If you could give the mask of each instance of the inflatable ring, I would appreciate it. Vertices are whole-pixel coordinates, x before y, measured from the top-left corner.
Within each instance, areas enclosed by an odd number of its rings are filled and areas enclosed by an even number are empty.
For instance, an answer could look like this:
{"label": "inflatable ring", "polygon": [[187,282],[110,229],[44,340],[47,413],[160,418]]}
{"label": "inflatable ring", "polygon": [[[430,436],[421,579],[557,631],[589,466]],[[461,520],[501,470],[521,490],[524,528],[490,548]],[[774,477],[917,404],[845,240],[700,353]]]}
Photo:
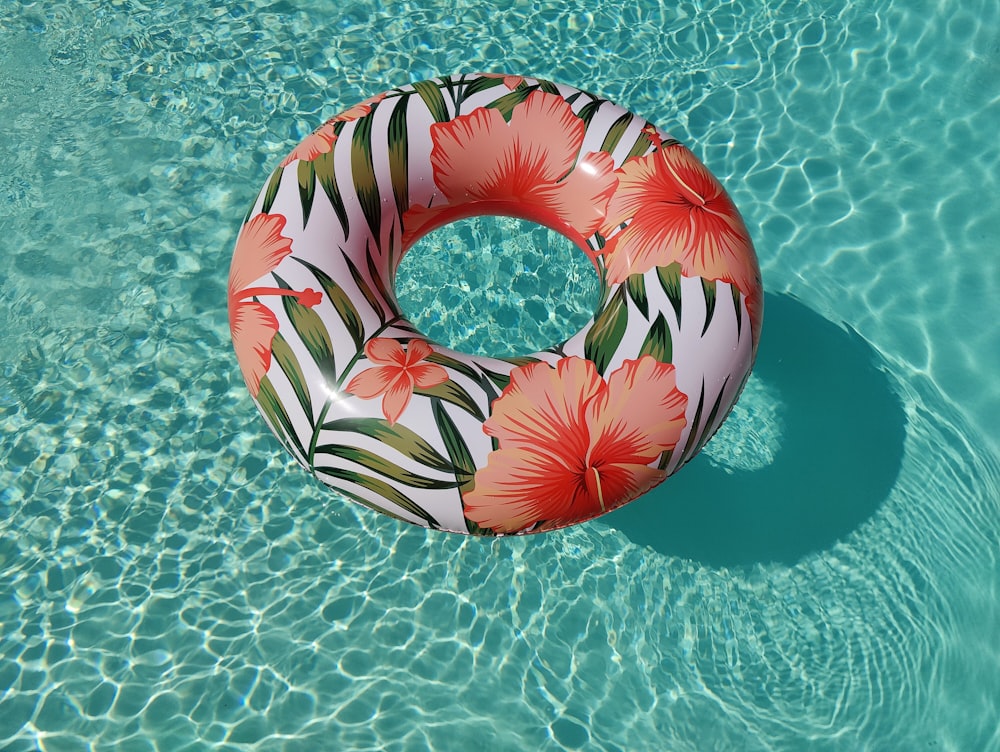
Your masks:
{"label": "inflatable ring", "polygon": [[[716,431],[738,397],[754,360],[760,330],[762,293],[758,263],[745,225],[723,187],[689,150],[638,116],[589,92],[540,79],[500,74],[471,74],[416,82],[373,96],[325,122],[281,160],[247,214],[236,242],[227,288],[231,332],[242,375],[259,410],[283,446],[314,476],[351,500],[408,522],[449,531],[494,535],[549,530],[592,519],[644,494],[690,460]],[[455,220],[484,214],[507,215],[540,223],[568,237],[592,259],[601,281],[601,300],[591,322],[570,339],[523,358],[481,357],[460,353],[427,340],[405,317],[394,294],[394,276],[402,257],[422,235]]]}

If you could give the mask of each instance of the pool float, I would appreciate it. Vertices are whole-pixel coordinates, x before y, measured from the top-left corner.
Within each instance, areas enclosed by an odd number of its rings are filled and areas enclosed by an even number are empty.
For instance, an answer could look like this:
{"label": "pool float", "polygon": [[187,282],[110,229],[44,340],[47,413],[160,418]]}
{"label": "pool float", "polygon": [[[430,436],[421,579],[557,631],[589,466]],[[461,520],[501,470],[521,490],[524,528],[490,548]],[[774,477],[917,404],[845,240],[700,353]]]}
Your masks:
{"label": "pool float", "polygon": [[[285,449],[315,477],[349,499],[396,518],[436,529],[487,535],[539,532],[590,520],[640,496],[686,464],[717,430],[740,394],[754,361],[760,331],[762,291],[758,264],[746,226],[722,186],[690,151],[650,123],[593,93],[541,79],[503,74],[466,74],[416,82],[373,96],[326,121],[281,160],[246,215],[235,246],[227,287],[231,333],[242,376],[260,412]],[[462,354],[427,339],[405,318],[394,293],[394,277],[401,259],[420,237],[450,222],[479,215],[506,215],[543,224],[572,240],[592,261],[601,283],[600,303],[588,325],[567,340],[520,359]]]}

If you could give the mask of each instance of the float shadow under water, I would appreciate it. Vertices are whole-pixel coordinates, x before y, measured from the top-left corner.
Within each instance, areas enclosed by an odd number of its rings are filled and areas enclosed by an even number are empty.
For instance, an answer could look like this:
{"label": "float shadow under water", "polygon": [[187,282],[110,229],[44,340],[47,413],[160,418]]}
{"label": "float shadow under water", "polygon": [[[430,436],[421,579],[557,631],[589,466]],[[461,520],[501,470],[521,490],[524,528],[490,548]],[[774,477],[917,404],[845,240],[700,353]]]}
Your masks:
{"label": "float shadow under water", "polygon": [[895,483],[901,465],[905,432],[905,415],[875,352],[857,333],[837,327],[790,296],[767,295],[765,303],[765,325],[753,377],[779,398],[781,436],[771,461],[755,469],[722,467],[704,452],[649,494],[602,518],[638,544],[647,545],[664,554],[690,558],[708,566],[746,566],[761,562],[793,564],[810,553],[827,548],[857,528],[877,510]]}

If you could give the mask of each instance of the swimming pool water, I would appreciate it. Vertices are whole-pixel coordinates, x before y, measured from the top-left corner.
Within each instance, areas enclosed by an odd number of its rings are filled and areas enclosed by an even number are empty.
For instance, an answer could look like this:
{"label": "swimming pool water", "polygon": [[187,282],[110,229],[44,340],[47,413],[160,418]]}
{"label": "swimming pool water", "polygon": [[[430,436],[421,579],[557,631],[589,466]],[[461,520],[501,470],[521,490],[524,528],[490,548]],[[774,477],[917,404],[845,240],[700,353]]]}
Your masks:
{"label": "swimming pool water", "polygon": [[[1000,8],[988,1],[565,3],[517,0],[504,11],[460,2],[165,3],[160,0],[16,0],[0,7],[0,347],[0,748],[7,750],[795,750],[999,750],[1000,625],[1000,303],[999,208]],[[292,465],[255,413],[231,354],[224,301],[226,272],[239,221],[273,163],[323,118],[386,86],[463,69],[526,71],[598,91],[671,130],[724,180],[752,229],[769,295],[759,367],[731,422],[692,465],[635,505],[648,513],[643,531],[622,512],[566,531],[520,540],[472,540],[409,528],[346,504]],[[474,349],[550,337],[577,326],[590,283],[574,268],[537,263],[548,235],[488,225],[438,232],[408,259],[403,299],[431,335]],[[455,249],[471,239],[490,260],[455,276]],[[457,317],[450,300],[425,294],[453,283],[467,296]],[[571,302],[545,299],[571,277]]]}

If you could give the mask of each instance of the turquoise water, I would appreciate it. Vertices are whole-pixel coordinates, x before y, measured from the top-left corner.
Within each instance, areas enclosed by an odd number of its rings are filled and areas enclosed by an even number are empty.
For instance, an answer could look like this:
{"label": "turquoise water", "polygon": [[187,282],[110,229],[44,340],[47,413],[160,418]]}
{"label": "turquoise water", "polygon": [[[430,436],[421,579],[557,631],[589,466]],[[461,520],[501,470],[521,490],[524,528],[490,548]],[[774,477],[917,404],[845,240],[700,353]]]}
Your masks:
{"label": "turquoise water", "polygon": [[[505,12],[458,3],[228,3],[16,1],[0,5],[0,347],[0,749],[26,750],[973,750],[999,750],[1000,618],[1000,264],[1000,146],[1000,11],[994,2],[634,4],[515,2]],[[224,282],[238,224],[273,163],[319,121],[373,91],[460,68],[524,71],[596,90],[671,130],[724,179],[754,235],[769,296],[759,366],[733,418],[696,461],[652,495],[599,522],[525,540],[471,540],[414,529],[345,504],[292,465],[256,414],[230,352]],[[401,277],[404,299],[434,336],[472,349],[549,337],[576,326],[589,284],[572,269],[537,264],[539,238],[526,229],[524,256],[468,226],[428,238]],[[469,237],[488,245],[492,259],[458,276],[446,261]],[[455,285],[487,319],[477,327],[425,291]],[[635,507],[657,511],[659,525],[640,527],[626,514]],[[540,297],[568,286],[570,304]]]}

